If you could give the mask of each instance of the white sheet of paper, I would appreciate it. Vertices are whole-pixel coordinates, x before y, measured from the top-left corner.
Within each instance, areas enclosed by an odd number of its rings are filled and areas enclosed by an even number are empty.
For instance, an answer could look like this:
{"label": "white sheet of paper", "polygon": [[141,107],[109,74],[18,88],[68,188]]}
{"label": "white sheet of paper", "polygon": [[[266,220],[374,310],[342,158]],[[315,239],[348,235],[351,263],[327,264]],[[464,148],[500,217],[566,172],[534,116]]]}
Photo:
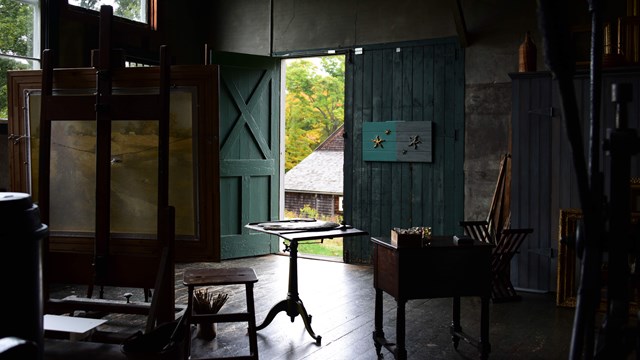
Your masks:
{"label": "white sheet of paper", "polygon": [[108,321],[107,320],[76,317],[46,314],[44,316],[44,323],[43,325],[45,330],[66,332],[83,334]]}

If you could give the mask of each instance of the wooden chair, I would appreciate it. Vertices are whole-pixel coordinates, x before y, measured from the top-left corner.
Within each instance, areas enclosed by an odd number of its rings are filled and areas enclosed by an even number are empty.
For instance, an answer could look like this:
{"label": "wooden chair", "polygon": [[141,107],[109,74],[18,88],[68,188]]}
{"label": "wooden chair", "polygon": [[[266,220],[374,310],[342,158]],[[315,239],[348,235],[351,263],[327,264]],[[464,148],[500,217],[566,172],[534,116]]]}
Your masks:
{"label": "wooden chair", "polygon": [[501,234],[492,253],[491,262],[491,267],[493,275],[492,294],[493,303],[497,302],[516,301],[522,299],[515,290],[510,279],[510,265],[511,261],[528,234],[534,231],[530,228],[524,229],[505,229],[501,231]]}
{"label": "wooden chair", "polygon": [[488,221],[461,221],[459,225],[463,228],[466,235],[480,241],[492,244],[495,246],[492,253],[491,262],[491,268],[493,276],[492,287],[492,298],[493,302],[517,301],[520,297],[515,290],[510,280],[510,263],[516,253],[526,237],[534,229],[504,229],[498,232],[494,236]]}
{"label": "wooden chair", "polygon": [[495,245],[495,240],[491,230],[490,229],[488,221],[480,220],[482,221],[460,221],[460,226],[463,227],[465,234],[477,240]]}
{"label": "wooden chair", "polygon": [[[224,357],[224,359],[258,359],[257,334],[255,315],[253,288],[258,279],[253,269],[249,268],[223,268],[219,269],[207,268],[202,269],[186,269],[183,276],[183,283],[188,289],[188,297],[187,308],[185,314],[187,320],[187,324],[197,324],[204,320],[208,320],[214,323],[223,322],[248,322],[249,349],[249,355],[243,356]],[[246,293],[246,312],[207,314],[198,314],[193,311],[194,291],[195,287],[234,285],[238,284],[245,285]],[[192,359],[191,354],[191,340],[190,331],[188,331],[187,339],[187,343],[185,347],[185,359]],[[203,360],[216,359],[211,357],[197,359]]]}

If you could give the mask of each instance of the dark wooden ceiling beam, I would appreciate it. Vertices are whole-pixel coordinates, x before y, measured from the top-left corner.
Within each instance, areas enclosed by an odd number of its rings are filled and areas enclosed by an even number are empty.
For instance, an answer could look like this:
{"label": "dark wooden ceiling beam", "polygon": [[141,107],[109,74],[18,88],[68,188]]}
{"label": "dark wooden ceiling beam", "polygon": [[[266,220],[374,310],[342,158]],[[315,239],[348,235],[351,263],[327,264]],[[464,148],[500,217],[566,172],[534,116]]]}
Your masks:
{"label": "dark wooden ceiling beam", "polygon": [[453,0],[449,3],[451,4],[451,9],[455,24],[460,44],[462,48],[469,46],[469,42],[468,37],[465,20],[464,21],[464,16],[461,4],[460,5],[460,0]]}

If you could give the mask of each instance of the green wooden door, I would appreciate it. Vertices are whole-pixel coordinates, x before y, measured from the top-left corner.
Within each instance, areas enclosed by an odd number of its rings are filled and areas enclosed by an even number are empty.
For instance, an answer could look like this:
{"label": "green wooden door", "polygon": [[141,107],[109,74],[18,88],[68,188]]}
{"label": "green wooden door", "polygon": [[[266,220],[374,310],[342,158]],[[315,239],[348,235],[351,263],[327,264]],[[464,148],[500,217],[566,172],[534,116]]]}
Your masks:
{"label": "green wooden door", "polygon": [[[370,236],[389,236],[393,227],[431,226],[434,234],[455,234],[460,232],[459,221],[463,219],[464,189],[463,167],[464,153],[464,52],[453,38],[442,40],[364,47],[361,52],[350,54],[346,67],[345,158],[344,206],[346,223],[369,232]],[[378,128],[364,123],[389,121],[430,122],[431,135],[428,142],[424,141],[418,146],[430,146],[431,156],[430,162],[394,161],[372,161],[363,159],[363,150],[376,144],[364,136],[363,128]],[[350,263],[370,263],[371,249],[369,238],[365,236],[344,241],[344,259]]]}
{"label": "green wooden door", "polygon": [[212,63],[221,65],[220,76],[220,203],[221,259],[227,259],[260,255],[278,252],[278,238],[269,235],[247,231],[244,227],[246,223],[273,220],[279,217],[280,149],[279,103],[280,81],[280,60],[267,57],[227,53],[213,53]]}

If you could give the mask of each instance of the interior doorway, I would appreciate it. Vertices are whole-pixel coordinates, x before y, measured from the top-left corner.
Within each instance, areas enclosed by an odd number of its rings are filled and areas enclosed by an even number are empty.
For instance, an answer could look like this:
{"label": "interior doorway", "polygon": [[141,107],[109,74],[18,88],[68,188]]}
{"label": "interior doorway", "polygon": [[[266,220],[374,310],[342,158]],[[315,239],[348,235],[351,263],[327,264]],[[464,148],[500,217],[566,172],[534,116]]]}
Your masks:
{"label": "interior doorway", "polygon": [[[343,219],[343,209],[342,205],[343,193],[344,142],[343,138],[345,87],[345,55],[333,55],[329,56],[307,57],[282,60],[283,81],[283,117],[284,141],[283,162],[284,172],[282,197],[281,202],[285,218],[314,218],[320,220],[341,223]],[[343,242],[341,238],[312,242],[300,243],[298,250],[300,256],[317,257],[332,260],[343,261]]]}

